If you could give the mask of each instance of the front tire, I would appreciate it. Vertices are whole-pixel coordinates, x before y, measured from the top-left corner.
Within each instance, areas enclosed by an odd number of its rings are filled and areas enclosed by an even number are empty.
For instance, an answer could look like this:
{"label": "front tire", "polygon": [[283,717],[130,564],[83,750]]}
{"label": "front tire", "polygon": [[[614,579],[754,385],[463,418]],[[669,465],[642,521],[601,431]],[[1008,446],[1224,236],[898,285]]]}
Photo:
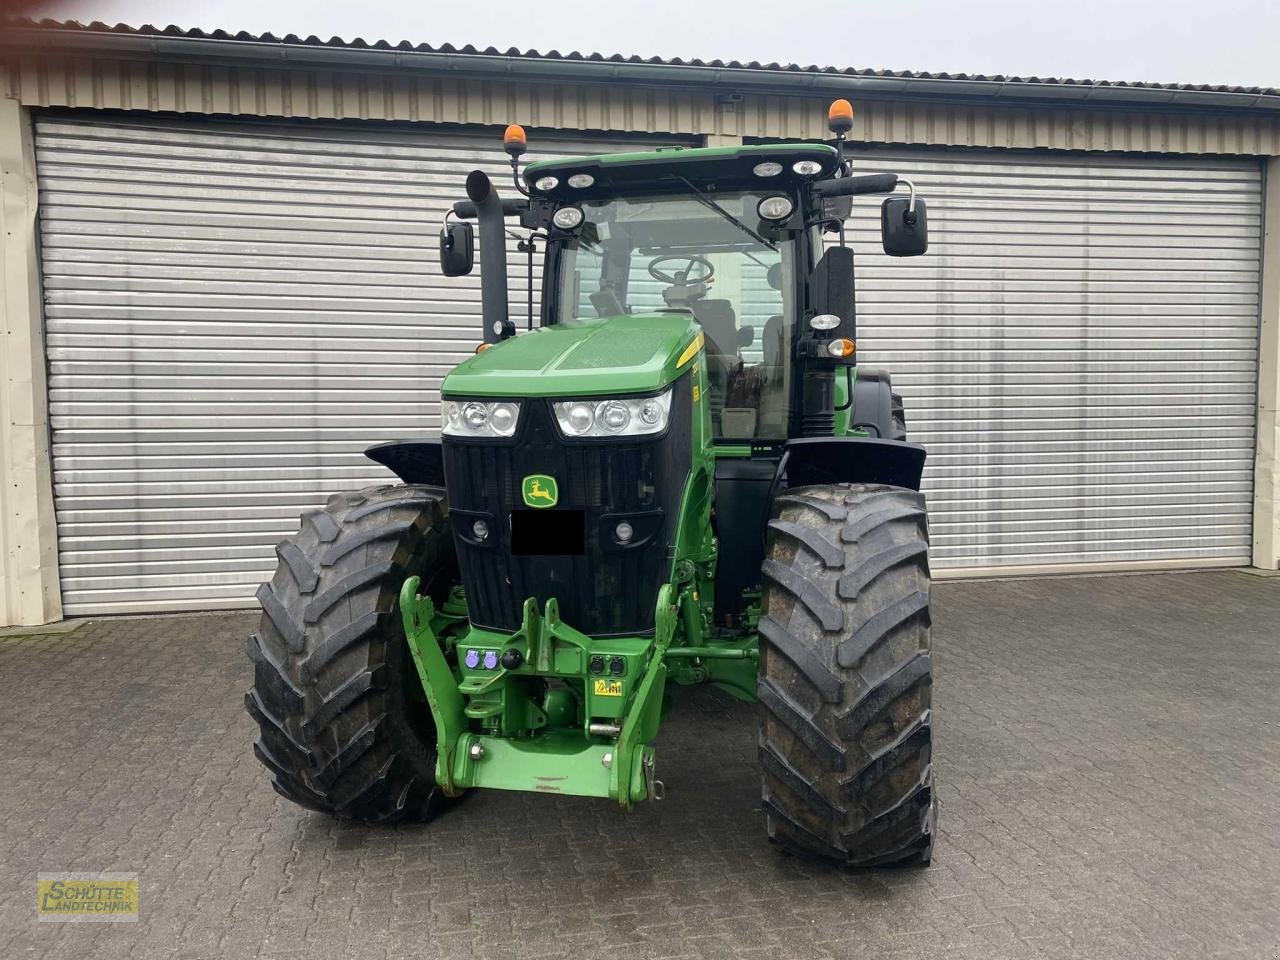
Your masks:
{"label": "front tire", "polygon": [[931,759],[931,684],[928,543],[924,496],[916,491],[878,484],[841,484],[798,488],[777,498],[763,570],[763,614],[760,624],[760,756],[763,773],[763,801],[769,837],[788,851],[833,859],[853,867],[930,862],[936,816]]}
{"label": "front tire", "polygon": [[258,632],[248,639],[248,653],[254,665],[254,682],[245,699],[246,709],[260,726],[254,752],[271,773],[274,790],[296,803],[324,813],[367,821],[428,820],[439,806],[434,725],[406,641],[397,602],[400,588],[410,575],[422,577],[421,593],[443,597],[454,577],[455,562],[444,491],[430,486],[378,486],[331,497],[324,509],[304,515],[299,533],[280,542],[278,570],[257,592],[263,611]]}

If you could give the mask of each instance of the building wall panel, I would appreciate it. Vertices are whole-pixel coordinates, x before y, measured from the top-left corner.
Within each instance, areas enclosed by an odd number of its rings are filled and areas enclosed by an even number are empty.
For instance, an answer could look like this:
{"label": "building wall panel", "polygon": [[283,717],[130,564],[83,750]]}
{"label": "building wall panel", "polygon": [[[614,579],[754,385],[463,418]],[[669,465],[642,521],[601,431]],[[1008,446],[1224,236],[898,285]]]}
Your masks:
{"label": "building wall panel", "polygon": [[[720,104],[711,90],[615,82],[571,84],[433,75],[407,68],[399,72],[262,67],[49,55],[9,56],[0,61],[0,85],[27,106],[321,119],[352,119],[496,125],[514,121],[545,128],[793,139],[825,137],[825,94],[784,96],[747,93],[741,102]],[[1270,114],[1167,113],[1134,110],[929,103],[855,96],[859,116],[851,137],[854,142],[938,146],[1240,155],[1280,155],[1280,119]]]}

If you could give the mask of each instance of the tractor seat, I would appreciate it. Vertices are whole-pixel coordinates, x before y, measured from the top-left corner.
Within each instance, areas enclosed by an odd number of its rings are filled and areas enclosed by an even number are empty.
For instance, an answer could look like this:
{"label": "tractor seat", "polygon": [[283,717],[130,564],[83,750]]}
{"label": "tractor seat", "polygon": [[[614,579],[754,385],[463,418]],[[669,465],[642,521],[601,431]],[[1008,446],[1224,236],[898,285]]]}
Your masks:
{"label": "tractor seat", "polygon": [[731,375],[742,365],[739,351],[740,335],[736,323],[736,315],[729,300],[721,299],[694,301],[691,305],[695,316],[702,328],[705,340],[709,409],[715,431],[719,433],[721,412],[725,405]]}
{"label": "tractor seat", "polygon": [[726,299],[694,300],[690,305],[695,316],[702,328],[706,339],[706,351],[708,355],[715,355],[736,360],[740,342],[735,313],[730,301]]}

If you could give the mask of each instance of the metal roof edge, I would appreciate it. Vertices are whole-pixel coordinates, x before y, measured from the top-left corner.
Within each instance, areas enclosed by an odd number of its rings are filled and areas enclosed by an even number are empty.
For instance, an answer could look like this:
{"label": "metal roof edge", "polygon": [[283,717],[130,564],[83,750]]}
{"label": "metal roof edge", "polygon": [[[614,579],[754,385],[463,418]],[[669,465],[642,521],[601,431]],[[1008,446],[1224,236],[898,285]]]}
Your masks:
{"label": "metal roof edge", "polygon": [[176,61],[232,62],[263,67],[412,69],[461,77],[500,77],[562,83],[627,82],[645,86],[697,86],[725,93],[795,96],[816,93],[907,100],[984,102],[997,105],[1089,108],[1280,112],[1280,91],[1273,90],[970,76],[945,76],[757,65],[568,56],[507,51],[376,45],[239,36],[214,37],[155,31],[94,29],[72,26],[40,26],[24,20],[0,33],[0,50],[11,48],[26,56],[38,51],[64,55],[108,54]]}

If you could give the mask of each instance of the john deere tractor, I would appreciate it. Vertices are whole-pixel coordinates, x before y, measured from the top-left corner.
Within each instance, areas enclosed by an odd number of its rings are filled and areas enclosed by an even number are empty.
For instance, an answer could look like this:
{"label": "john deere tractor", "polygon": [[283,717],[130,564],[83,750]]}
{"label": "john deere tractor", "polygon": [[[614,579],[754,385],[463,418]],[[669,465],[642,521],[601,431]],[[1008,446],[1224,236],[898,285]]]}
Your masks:
{"label": "john deere tractor", "polygon": [[[853,175],[843,149],[853,110],[839,100],[828,115],[834,141],[652,151],[521,164],[525,133],[513,125],[505,137],[518,195],[502,200],[488,175],[472,171],[441,230],[441,270],[451,277],[472,272],[478,227],[484,343],[442,381],[441,437],[380,444],[367,452],[402,481],[333,496],[278,547],[279,569],[258,594],[264,616],[248,647],[256,671],[246,706],[261,728],[255,749],[280,795],[319,812],[370,821],[429,820],[449,798],[480,788],[598,797],[626,807],[664,795],[655,745],[666,708],[681,687],[708,684],[758,705],[762,806],[768,836],[786,850],[861,865],[929,862],[934,834],[928,544],[921,447],[906,441],[902,406],[886,375],[856,366],[853,250],[844,241],[853,195],[882,193],[881,240],[890,256],[926,252],[926,207],[911,185],[893,174]],[[505,235],[519,229],[525,255],[542,257],[539,305],[520,332],[509,311]]]}

